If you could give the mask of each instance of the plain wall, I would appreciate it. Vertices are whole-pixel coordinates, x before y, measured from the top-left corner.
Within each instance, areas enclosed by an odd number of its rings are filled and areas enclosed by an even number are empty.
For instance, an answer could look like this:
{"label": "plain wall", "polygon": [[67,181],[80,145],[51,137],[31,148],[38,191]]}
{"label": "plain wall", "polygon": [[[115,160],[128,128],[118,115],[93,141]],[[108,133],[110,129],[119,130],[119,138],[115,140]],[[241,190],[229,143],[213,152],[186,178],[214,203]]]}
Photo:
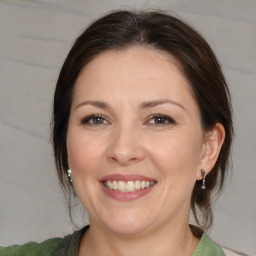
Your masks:
{"label": "plain wall", "polygon": [[218,56],[230,87],[233,99],[236,136],[233,151],[233,173],[223,194],[215,206],[215,219],[214,226],[210,234],[212,238],[221,244],[256,256],[256,173],[255,169],[256,147],[256,72],[256,0],[160,0],[156,1],[136,0],[110,0],[106,1],[94,0],[30,0],[1,0],[0,5],[0,107],[1,111],[0,136],[0,245],[7,245],[15,243],[24,243],[31,240],[39,241],[56,236],[62,236],[72,231],[63,196],[57,181],[49,138],[49,130],[53,92],[60,68],[74,40],[85,26],[92,20],[112,9],[129,7],[142,8],[155,7],[175,12],[187,20],[204,35]]}

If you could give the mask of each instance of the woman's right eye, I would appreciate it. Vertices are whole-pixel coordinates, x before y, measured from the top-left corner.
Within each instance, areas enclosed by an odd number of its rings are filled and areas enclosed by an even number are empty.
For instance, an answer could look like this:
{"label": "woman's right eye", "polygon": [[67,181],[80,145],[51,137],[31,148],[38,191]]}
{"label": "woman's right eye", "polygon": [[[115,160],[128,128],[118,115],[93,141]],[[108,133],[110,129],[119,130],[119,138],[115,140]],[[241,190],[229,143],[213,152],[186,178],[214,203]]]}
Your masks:
{"label": "woman's right eye", "polygon": [[105,124],[107,123],[106,119],[101,116],[103,115],[91,115],[87,117],[86,117],[81,120],[81,124],[86,125],[98,125]]}

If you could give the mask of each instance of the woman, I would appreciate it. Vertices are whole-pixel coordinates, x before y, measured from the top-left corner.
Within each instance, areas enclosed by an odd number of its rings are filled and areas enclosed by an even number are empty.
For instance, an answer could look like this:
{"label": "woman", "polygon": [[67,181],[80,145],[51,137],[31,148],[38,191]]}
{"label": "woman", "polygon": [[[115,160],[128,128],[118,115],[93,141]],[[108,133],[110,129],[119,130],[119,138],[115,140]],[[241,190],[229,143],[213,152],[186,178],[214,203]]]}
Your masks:
{"label": "woman", "polygon": [[[79,37],[70,51],[62,67],[55,91],[52,126],[52,137],[57,170],[61,185],[71,198],[73,191],[89,214],[90,225],[62,239],[56,238],[48,240],[40,244],[32,243],[0,249],[1,255],[173,255],[225,255],[221,248],[204,233],[211,227],[213,219],[211,205],[213,196],[222,189],[227,170],[233,131],[229,91],[219,64],[206,41],[188,25],[175,17],[159,12],[145,12],[115,11],[92,23]],[[189,211],[192,210],[197,226],[189,225]]]}

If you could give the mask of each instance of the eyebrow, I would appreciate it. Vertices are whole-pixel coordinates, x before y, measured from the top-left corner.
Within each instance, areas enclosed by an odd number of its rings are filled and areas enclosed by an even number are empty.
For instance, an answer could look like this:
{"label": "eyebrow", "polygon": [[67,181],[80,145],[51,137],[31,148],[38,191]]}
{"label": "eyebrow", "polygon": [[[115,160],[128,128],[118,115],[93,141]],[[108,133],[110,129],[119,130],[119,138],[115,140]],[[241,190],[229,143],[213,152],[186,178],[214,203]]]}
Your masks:
{"label": "eyebrow", "polygon": [[159,100],[147,101],[141,104],[141,108],[145,109],[146,108],[152,108],[159,105],[166,104],[172,104],[177,106],[181,108],[185,111],[186,111],[185,107],[179,103],[169,99],[162,99],[164,100]]}
{"label": "eyebrow", "polygon": [[97,107],[97,108],[108,109],[109,107],[106,103],[99,101],[85,101],[81,103],[76,106],[75,109],[76,109],[82,106],[87,105],[91,105]]}
{"label": "eyebrow", "polygon": [[[156,100],[143,102],[140,106],[141,109],[152,108],[159,105],[166,104],[170,104],[175,105],[181,108],[186,112],[186,110],[183,105],[182,105],[179,103],[169,99],[163,99],[161,100]],[[110,107],[107,103],[100,101],[84,101],[76,106],[75,109],[76,109],[82,106],[86,105],[90,105],[94,106],[98,108],[106,109],[110,109]]]}

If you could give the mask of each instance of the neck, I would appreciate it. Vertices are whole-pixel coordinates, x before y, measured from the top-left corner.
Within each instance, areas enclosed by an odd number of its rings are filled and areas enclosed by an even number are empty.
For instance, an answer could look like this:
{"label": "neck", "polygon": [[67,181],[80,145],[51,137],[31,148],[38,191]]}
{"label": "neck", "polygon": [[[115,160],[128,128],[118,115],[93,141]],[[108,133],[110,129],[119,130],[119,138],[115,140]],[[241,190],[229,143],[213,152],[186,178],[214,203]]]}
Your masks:
{"label": "neck", "polygon": [[136,256],[146,255],[150,256],[163,255],[188,256],[192,254],[196,247],[200,239],[194,237],[187,223],[185,223],[171,227],[169,225],[165,225],[157,230],[153,230],[150,232],[133,235],[122,235],[113,233],[101,228],[95,223],[91,223],[90,227],[87,231],[82,239],[80,246],[79,256],[86,256],[99,255],[97,256],[109,255],[118,256],[116,255],[129,256],[131,255]]}

